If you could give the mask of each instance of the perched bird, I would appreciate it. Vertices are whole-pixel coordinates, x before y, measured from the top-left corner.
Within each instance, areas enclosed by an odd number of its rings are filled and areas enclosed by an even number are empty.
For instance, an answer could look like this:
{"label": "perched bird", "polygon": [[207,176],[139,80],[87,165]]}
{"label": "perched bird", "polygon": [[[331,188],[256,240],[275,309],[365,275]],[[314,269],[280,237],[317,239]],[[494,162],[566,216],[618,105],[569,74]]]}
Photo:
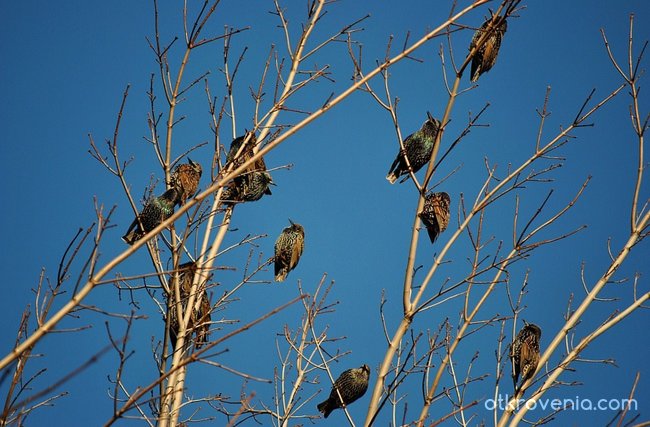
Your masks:
{"label": "perched bird", "polygon": [[317,405],[318,410],[327,418],[333,410],[349,405],[364,395],[368,387],[370,372],[369,366],[365,364],[359,368],[351,369],[344,371],[334,383],[328,399]]}
{"label": "perched bird", "polygon": [[[495,65],[502,39],[507,29],[507,23],[504,17],[498,17],[484,43],[476,50],[472,59],[471,70],[471,82],[476,82],[483,73],[487,72]],[[487,30],[489,25],[493,20],[492,16],[482,24],[482,25],[475,33],[469,47],[470,52],[476,47],[481,37]]]}
{"label": "perched bird", "polygon": [[448,225],[450,217],[450,196],[445,192],[433,193],[435,192],[431,191],[426,194],[423,209],[419,214],[420,217],[427,230],[431,243],[434,243],[440,233],[444,232]]}
{"label": "perched bird", "polygon": [[275,255],[274,260],[275,266],[274,270],[275,274],[275,281],[281,282],[284,281],[289,272],[296,267],[302,254],[304,247],[304,228],[300,225],[289,220],[291,224],[289,227],[285,228],[275,242]]}
{"label": "perched bird", "polygon": [[[226,162],[229,163],[236,159],[235,168],[242,164],[253,156],[254,152],[254,147],[257,141],[254,132],[247,132],[243,135],[236,138],[231,142],[229,150],[226,157]],[[242,150],[242,145],[246,144]],[[241,152],[237,155],[241,148]]]}
{"label": "perched bird", "polygon": [[[209,332],[211,317],[211,307],[205,286],[205,279],[198,284],[197,295],[193,309],[188,322],[186,330],[190,332],[187,336],[190,336],[193,332],[197,335],[194,342],[195,348],[199,349],[204,344],[208,342]],[[178,275],[180,295],[181,308],[182,314],[186,311],[194,276],[197,270],[197,265],[193,262],[189,262],[179,266],[179,271]],[[175,286],[171,286],[171,293],[168,299],[168,313],[170,320],[170,338],[172,347],[175,347],[180,326],[177,314],[177,309],[175,293]],[[199,307],[196,310],[196,299],[200,299]],[[187,344],[190,339],[186,339]]]}
{"label": "perched bird", "polygon": [[188,163],[177,165],[170,178],[169,186],[174,188],[177,190],[178,196],[177,204],[181,205],[182,204],[196,193],[202,173],[202,168],[200,164],[192,161],[188,156]]}
{"label": "perched bird", "polygon": [[270,175],[267,171],[258,172],[254,171],[235,177],[225,189],[222,195],[222,200],[228,204],[233,204],[239,202],[248,202],[260,200],[265,195],[271,195],[272,193],[269,186],[274,184]]}
{"label": "perched bird", "polygon": [[178,198],[178,191],[174,188],[170,188],[161,196],[152,198],[146,203],[141,213],[137,216],[128,229],[126,233],[122,238],[127,244],[132,245],[146,234],[172,215],[174,212],[174,207]]}
{"label": "perched bird", "polygon": [[[433,117],[427,111],[427,119],[419,130],[407,137],[404,141],[404,151],[400,151],[391,166],[386,178],[392,185],[401,175],[408,175],[409,169],[404,154],[405,154],[414,173],[420,170],[423,166],[429,162],[433,150],[436,137],[441,126],[441,122]],[[401,181],[407,180],[408,176]]]}
{"label": "perched bird", "polygon": [[535,324],[524,322],[525,326],[519,331],[516,338],[510,347],[509,357],[512,359],[513,371],[512,375],[515,392],[518,392],[517,384],[519,376],[521,373],[522,384],[533,376],[538,364],[540,356],[540,347],[541,329]]}

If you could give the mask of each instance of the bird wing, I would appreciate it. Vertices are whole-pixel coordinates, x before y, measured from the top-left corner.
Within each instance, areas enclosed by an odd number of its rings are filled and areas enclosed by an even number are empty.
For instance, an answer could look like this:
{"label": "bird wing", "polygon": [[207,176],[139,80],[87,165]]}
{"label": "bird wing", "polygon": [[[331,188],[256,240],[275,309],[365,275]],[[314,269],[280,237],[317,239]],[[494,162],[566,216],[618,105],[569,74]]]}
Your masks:
{"label": "bird wing", "polygon": [[437,200],[437,203],[433,203],[433,208],[436,219],[438,223],[439,231],[444,232],[448,225],[450,217],[449,208],[446,203],[442,200]]}
{"label": "bird wing", "polygon": [[304,249],[304,241],[302,238],[298,238],[298,240],[294,246],[293,244],[290,263],[291,269],[295,268],[295,267],[298,263]]}
{"label": "bird wing", "polygon": [[539,359],[539,351],[528,343],[524,342],[521,346],[520,357],[520,371],[522,374],[522,381],[533,375],[531,374],[536,370]]}

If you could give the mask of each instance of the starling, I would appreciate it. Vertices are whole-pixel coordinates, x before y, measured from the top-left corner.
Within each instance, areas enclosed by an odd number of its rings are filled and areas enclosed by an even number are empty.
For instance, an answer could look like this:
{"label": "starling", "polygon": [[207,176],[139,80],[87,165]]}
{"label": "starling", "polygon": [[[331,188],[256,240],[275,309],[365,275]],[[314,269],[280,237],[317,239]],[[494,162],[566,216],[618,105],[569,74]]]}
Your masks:
{"label": "starling", "polygon": [[274,259],[275,265],[275,281],[281,282],[284,281],[289,272],[296,267],[302,254],[304,247],[304,228],[300,225],[289,220],[291,224],[289,227],[285,228],[275,242],[275,255]]}
{"label": "starling", "polygon": [[[476,50],[472,59],[471,70],[471,82],[476,82],[483,73],[487,72],[495,65],[502,39],[507,29],[507,23],[504,17],[499,17],[495,22],[489,35],[482,45]],[[470,52],[475,48],[479,40],[493,20],[492,17],[485,21],[482,25],[475,33],[469,47]]]}
{"label": "starling", "polygon": [[522,384],[532,377],[537,368],[540,356],[540,345],[541,329],[535,324],[524,322],[525,326],[520,330],[513,344],[511,344],[509,356],[512,359],[513,371],[512,375],[515,392],[518,392],[517,384],[519,376],[521,373]]}
{"label": "starling", "polygon": [[369,366],[365,364],[359,368],[350,369],[343,372],[335,382],[333,386],[328,399],[317,405],[318,410],[327,418],[333,410],[349,405],[364,395],[368,387],[370,372]]}
{"label": "starling", "polygon": [[[234,167],[235,168],[239,166],[249,159],[254,155],[254,147],[257,141],[254,132],[246,132],[243,136],[239,136],[232,141],[226,158],[226,162],[229,163],[236,159]],[[245,146],[242,150],[241,148],[245,142]],[[236,154],[241,150],[238,157]],[[248,137],[247,141],[244,140]]]}
{"label": "starling", "polygon": [[178,195],[177,204],[181,205],[182,204],[196,193],[202,173],[202,168],[200,164],[194,162],[188,158],[189,163],[181,164],[175,168],[170,178],[170,187],[176,188]]}
{"label": "starling", "polygon": [[[440,121],[434,118],[427,111],[427,119],[419,130],[407,137],[404,141],[404,150],[414,173],[420,170],[423,166],[429,162],[434,146],[435,140],[441,125]],[[392,185],[401,175],[408,175],[409,169],[404,156],[404,152],[400,151],[391,166],[386,178]],[[401,181],[404,182],[408,176]]]}
{"label": "starling", "polygon": [[260,199],[265,195],[272,195],[269,185],[275,185],[269,173],[265,171],[260,172],[254,171],[235,177],[225,189],[222,195],[222,200],[227,203],[232,204],[239,202],[245,202],[256,201]]}
{"label": "starling", "polygon": [[423,209],[419,214],[420,217],[427,230],[431,243],[434,243],[440,233],[444,232],[448,226],[450,215],[450,198],[448,194],[444,192],[435,193],[431,191],[426,194]]}
{"label": "starling", "polygon": [[[200,299],[199,309],[193,309],[188,322],[186,330],[191,332],[193,329],[196,334],[195,348],[199,349],[204,344],[208,341],[211,316],[210,312],[211,308],[204,282],[199,283],[197,291]],[[190,295],[193,279],[197,269],[196,263],[189,262],[179,266],[179,285],[180,293],[181,311],[185,313]],[[170,339],[173,348],[176,344],[178,331],[180,327],[177,314],[177,310],[175,294],[175,287],[171,285],[171,294],[168,300],[168,314],[170,318]]]}
{"label": "starling", "polygon": [[170,188],[161,196],[152,198],[148,201],[141,212],[132,223],[125,234],[122,238],[127,244],[132,245],[147,233],[152,230],[174,213],[174,206],[178,198],[178,191],[174,188]]}

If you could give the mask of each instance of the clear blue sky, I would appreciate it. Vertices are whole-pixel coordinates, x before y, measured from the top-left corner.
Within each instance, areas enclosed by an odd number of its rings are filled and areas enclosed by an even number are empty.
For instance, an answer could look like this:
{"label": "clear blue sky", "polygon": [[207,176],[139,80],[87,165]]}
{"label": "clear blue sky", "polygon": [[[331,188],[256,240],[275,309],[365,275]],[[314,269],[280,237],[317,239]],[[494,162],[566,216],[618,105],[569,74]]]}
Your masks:
{"label": "clear blue sky", "polygon": [[[140,196],[152,176],[162,179],[150,146],[146,143],[149,77],[158,70],[145,38],[153,35],[152,2],[110,1],[106,2],[0,2],[0,71],[3,177],[6,198],[0,216],[5,250],[2,258],[5,292],[0,304],[5,332],[0,337],[1,354],[10,351],[24,306],[35,303],[33,291],[42,268],[54,280],[61,255],[77,229],[94,222],[93,197],[107,209],[116,206],[112,228],[101,245],[101,265],[126,249],[120,237],[134,217],[118,182],[89,155],[88,133],[100,144],[112,136],[123,90],[131,85],[119,138],[121,158],[135,158],[127,176],[135,197]],[[401,316],[401,286],[416,199],[411,183],[390,186],[384,178],[398,149],[391,118],[368,96],[359,92],[271,153],[265,160],[271,168],[293,163],[293,169],[274,172],[273,196],[237,208],[226,244],[232,244],[248,234],[266,234],[253,254],[271,257],[275,238],[290,218],[306,227],[306,249],[300,264],[285,283],[246,286],[229,309],[215,318],[248,321],[295,296],[299,278],[307,290],[314,288],[325,271],[336,283],[330,299],[339,302],[335,314],[323,318],[333,336],[347,336],[340,349],[352,351],[333,372],[367,363],[375,373],[386,349],[378,314],[382,290],[388,300],[386,312],[391,334]],[[460,168],[442,187],[452,198],[452,229],[461,193],[473,201],[485,175],[484,156],[503,170],[530,154],[538,128],[536,109],[541,107],[547,85],[553,88],[545,137],[568,125],[593,87],[599,100],[620,83],[606,55],[599,30],[604,28],[619,59],[626,55],[629,13],[634,11],[636,51],[650,37],[648,1],[553,1],[527,3],[519,18],[511,20],[496,67],[479,80],[480,87],[458,98],[445,144],[465,126],[469,112],[478,112],[488,101],[491,105],[481,121],[491,126],[474,130],[442,165],[438,177]],[[575,209],[547,231],[546,238],[588,224],[587,230],[558,245],[545,247],[513,268],[510,279],[515,287],[529,270],[530,287],[523,318],[543,326],[542,348],[561,326],[569,297],[582,298],[581,263],[589,286],[602,274],[608,260],[607,238],[615,251],[623,244],[629,225],[629,205],[636,165],[633,134],[629,123],[627,94],[623,93],[594,116],[595,126],[577,131],[578,138],[556,153],[567,160],[553,175],[554,181],[524,193],[523,208],[531,214],[550,188],[555,190],[549,207],[557,209],[572,198],[588,175],[593,180]],[[649,416],[650,384],[647,312],[639,312],[605,335],[583,355],[587,359],[614,359],[617,366],[583,363],[560,379],[584,384],[555,390],[549,397],[626,398],[637,371],[642,373],[637,392],[643,420]],[[364,69],[383,58],[388,37],[395,35],[394,52],[401,47],[408,30],[412,41],[447,18],[449,2],[359,2],[348,0],[332,4],[313,40],[321,40],[351,21],[371,13],[356,36],[364,45]],[[252,127],[253,106],[248,86],[256,87],[271,43],[286,53],[270,1],[225,2],[208,28],[212,34],[222,34],[224,26],[252,28],[233,39],[233,55],[249,47],[237,83],[237,135]],[[441,40],[432,41],[414,55],[423,62],[404,62],[391,69],[391,95],[398,97],[400,122],[404,137],[422,125],[427,110],[439,118],[447,102],[437,53]],[[109,354],[62,388],[71,394],[31,415],[28,425],[102,425],[112,412],[107,376],[114,377],[116,355]],[[82,333],[49,335],[34,349],[45,357],[31,361],[32,372],[47,366],[48,372],[33,385],[36,391],[59,378],[107,344],[105,320],[117,331],[124,327],[121,321],[85,313],[78,319],[66,319],[61,328],[93,325]],[[300,311],[296,306],[231,344],[218,362],[269,379],[278,362],[275,340],[283,325],[298,326]],[[144,292],[135,295],[141,314],[150,317],[137,323],[132,333],[134,354],[128,373],[128,386],[146,385],[157,376],[150,352],[152,336],[159,338],[163,326],[155,307]],[[329,47],[310,64],[331,64],[335,82],[321,81],[292,102],[295,108],[317,109],[330,93],[338,94],[349,85],[352,67],[343,44]],[[174,155],[212,138],[203,83],[189,92],[178,113],[187,117],[176,129]],[[197,366],[188,379],[193,395],[222,392],[238,396],[241,380],[218,369]],[[465,342],[457,362],[462,371],[476,350],[480,355],[474,372],[493,374],[497,327]],[[215,43],[192,58],[188,80],[209,69],[212,95],[224,96],[221,43]],[[605,290],[619,301],[597,303],[576,332],[579,337],[632,300],[631,280]],[[487,234],[510,241],[514,198],[509,197],[489,212]],[[640,273],[639,288],[648,291],[648,241],[638,246],[615,278],[620,279]],[[108,286],[99,289],[86,302],[110,312],[129,313],[129,297]],[[418,331],[434,330],[447,317],[455,328],[460,305],[453,303],[428,311],[415,325]],[[182,32],[180,2],[161,4],[161,24],[165,41]],[[556,417],[561,424],[606,423],[615,412],[567,412]],[[466,271],[467,239],[449,255],[453,262],[440,271],[436,283]],[[239,266],[239,271],[217,273],[218,293],[239,281],[245,249],[217,263]],[[143,249],[112,273],[133,274],[152,269]],[[442,243],[431,246],[422,234],[418,263],[427,265]],[[504,293],[497,294],[486,309],[486,315],[509,313]],[[472,33],[466,31],[454,37],[456,61],[462,61]],[[305,13],[305,3],[286,5],[294,31]],[[471,399],[488,397],[495,378],[491,376],[473,389]],[[486,7],[466,16],[462,23],[477,27],[488,13]],[[271,402],[272,387],[249,382],[259,399]],[[207,169],[212,156],[209,144],[191,157]],[[361,425],[369,396],[350,408]],[[414,409],[421,406],[418,388],[406,391]],[[318,424],[342,425],[344,414],[336,413]],[[434,417],[447,413],[449,406],[441,401],[431,410]],[[176,66],[181,56],[181,41],[169,55]],[[292,124],[303,116],[289,113],[278,121]],[[642,113],[650,111],[647,93],[642,90]],[[473,413],[489,422],[491,415],[480,407]],[[232,129],[222,128],[222,141],[231,141]],[[650,190],[646,179],[640,199],[647,200]],[[388,425],[388,411],[378,425]],[[258,279],[271,280],[271,270]],[[372,83],[381,92],[381,80]],[[204,173],[202,189],[209,183]]]}

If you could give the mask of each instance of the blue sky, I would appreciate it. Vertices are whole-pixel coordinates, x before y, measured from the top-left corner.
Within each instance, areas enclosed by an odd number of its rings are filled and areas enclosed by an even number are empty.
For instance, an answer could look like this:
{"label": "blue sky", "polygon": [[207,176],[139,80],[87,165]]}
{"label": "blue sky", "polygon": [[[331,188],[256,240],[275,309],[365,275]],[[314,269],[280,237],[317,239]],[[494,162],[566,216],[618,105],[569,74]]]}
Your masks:
{"label": "blue sky", "polygon": [[[54,279],[60,258],[75,231],[94,222],[93,197],[107,209],[116,206],[112,228],[101,245],[101,266],[126,249],[120,237],[134,217],[118,182],[89,155],[88,133],[99,144],[111,137],[125,85],[131,85],[119,136],[121,158],[134,157],[127,178],[135,197],[140,197],[152,177],[163,180],[150,146],[146,141],[149,79],[158,70],[145,38],[153,35],[152,2],[22,2],[1,2],[0,70],[3,176],[8,193],[0,222],[6,249],[2,260],[7,296],[0,301],[6,331],[0,339],[3,354],[10,350],[24,306],[35,303],[33,291],[42,268]],[[417,196],[411,183],[390,186],[384,178],[398,147],[391,119],[367,94],[358,92],[266,156],[268,167],[294,166],[274,172],[273,196],[237,208],[225,244],[232,244],[248,234],[268,235],[253,248],[254,259],[271,257],[275,239],[290,218],[306,227],[305,254],[286,282],[246,286],[221,317],[246,322],[297,295],[297,279],[313,290],[325,272],[335,283],[330,299],[337,301],[336,314],[322,317],[332,336],[346,336],[339,349],[352,352],[332,368],[335,373],[367,362],[375,373],[386,349],[378,314],[382,291],[387,296],[386,317],[391,334],[401,317],[401,286]],[[481,122],[491,126],[475,129],[447,159],[433,180],[460,168],[441,188],[452,196],[452,229],[461,193],[473,201],[485,175],[484,158],[504,169],[528,157],[538,131],[537,108],[541,108],[547,86],[551,86],[550,111],[544,134],[548,138],[570,122],[593,87],[601,100],[621,82],[607,57],[599,31],[603,27],[619,60],[626,55],[629,13],[634,11],[636,53],[649,36],[650,8],[645,2],[533,1],[510,23],[496,67],[479,80],[479,87],[458,98],[443,145],[464,128],[468,115],[491,103]],[[576,131],[576,139],[556,153],[566,159],[549,182],[522,192],[522,210],[531,215],[550,189],[555,190],[548,207],[555,211],[572,198],[589,175],[592,181],[574,209],[543,234],[547,238],[587,224],[588,229],[555,246],[544,247],[512,268],[510,280],[516,288],[528,271],[530,284],[523,318],[543,326],[542,348],[561,326],[569,298],[582,299],[581,264],[588,284],[592,285],[606,267],[608,238],[615,252],[627,237],[630,200],[636,164],[635,142],[628,115],[629,96],[623,92],[593,117],[594,126]],[[550,397],[626,398],[637,371],[642,372],[637,391],[642,419],[647,419],[650,396],[648,361],[647,313],[640,311],[606,334],[583,354],[586,359],[615,359],[616,365],[581,363],[561,378],[584,385],[557,389]],[[446,19],[450,2],[341,2],[331,4],[313,43],[370,12],[356,37],[364,46],[364,70],[383,58],[388,37],[394,35],[393,53],[401,47],[409,30],[413,41]],[[233,39],[233,56],[248,48],[235,89],[238,135],[252,126],[253,105],[248,88],[256,86],[271,43],[286,53],[270,2],[223,2],[207,30],[220,35],[225,27],[252,27]],[[442,117],[446,100],[438,52],[441,38],[415,52],[421,62],[405,61],[391,68],[391,94],[399,99],[399,120],[404,137],[419,127],[429,112]],[[53,419],[72,426],[104,424],[112,412],[107,375],[114,376],[116,357],[110,353],[62,388],[71,394],[29,417],[31,425],[45,425]],[[31,362],[32,373],[45,366],[49,371],[33,385],[37,391],[89,358],[107,343],[105,320],[118,332],[124,325],[120,320],[83,312],[78,319],[67,318],[59,327],[93,326],[81,332],[48,335],[35,349],[44,356]],[[278,362],[275,341],[284,324],[297,327],[301,312],[297,305],[226,346],[230,351],[215,361],[270,379]],[[163,323],[147,294],[137,293],[138,313],[149,317],[135,324],[131,347],[135,352],[127,372],[130,387],[147,384],[157,376],[151,355],[152,336],[159,339]],[[349,85],[352,66],[342,43],[329,46],[308,65],[330,64],[335,82],[320,81],[296,97],[291,106],[307,110],[318,108],[331,93],[338,94]],[[203,83],[189,91],[178,112],[186,117],[175,130],[174,155],[212,138]],[[222,392],[238,396],[242,380],[217,369],[197,365],[188,380],[193,395]],[[209,70],[212,95],[224,96],[222,45],[217,42],[192,56],[187,80]],[[607,287],[605,295],[619,300],[595,304],[576,332],[579,338],[632,300],[630,280]],[[480,355],[476,372],[493,374],[497,327],[465,341],[456,361],[461,371],[477,350]],[[510,240],[514,198],[509,196],[488,212],[486,232],[497,240]],[[648,243],[638,245],[616,276],[617,280],[640,273],[639,288],[647,291]],[[129,313],[129,298],[106,285],[92,294],[87,302],[110,312]],[[240,280],[247,247],[219,259],[218,264],[238,268],[217,273],[218,293]],[[470,255],[466,237],[453,251],[433,282],[460,277]],[[435,330],[446,317],[456,327],[460,306],[454,302],[427,312],[414,326],[419,331]],[[182,33],[180,2],[161,4],[161,27],[164,41]],[[602,424],[616,415],[612,412],[568,412],[557,416],[561,424],[591,421]],[[141,250],[110,274],[134,274],[152,270],[145,250]],[[422,235],[417,264],[428,266],[450,232],[433,246]],[[501,291],[491,298],[484,315],[510,314]],[[286,6],[294,37],[306,9],[303,2]],[[472,33],[465,31],[453,36],[456,61],[462,61]],[[210,143],[191,156],[207,169],[212,156]],[[472,398],[485,398],[494,382],[493,375],[474,388]],[[477,27],[489,11],[484,7],[468,15],[462,23]],[[270,401],[273,389],[266,385],[248,383],[259,399]],[[369,395],[350,408],[360,426]],[[447,413],[449,405],[441,401],[431,409],[433,417]],[[340,425],[345,419],[340,411],[321,424]],[[181,42],[169,54],[175,67],[182,55]],[[304,116],[285,113],[278,122],[295,123]],[[220,136],[227,144],[234,134],[227,123]],[[419,409],[418,388],[405,391]],[[650,104],[642,89],[641,110],[647,114]],[[489,422],[490,414],[479,407],[474,413]],[[640,199],[647,200],[650,188],[645,180]],[[260,274],[259,280],[271,280],[271,270]],[[372,87],[381,92],[383,83],[375,78]],[[216,415],[204,406],[202,416]],[[388,411],[379,424],[388,425]],[[208,186],[206,173],[200,186]]]}

